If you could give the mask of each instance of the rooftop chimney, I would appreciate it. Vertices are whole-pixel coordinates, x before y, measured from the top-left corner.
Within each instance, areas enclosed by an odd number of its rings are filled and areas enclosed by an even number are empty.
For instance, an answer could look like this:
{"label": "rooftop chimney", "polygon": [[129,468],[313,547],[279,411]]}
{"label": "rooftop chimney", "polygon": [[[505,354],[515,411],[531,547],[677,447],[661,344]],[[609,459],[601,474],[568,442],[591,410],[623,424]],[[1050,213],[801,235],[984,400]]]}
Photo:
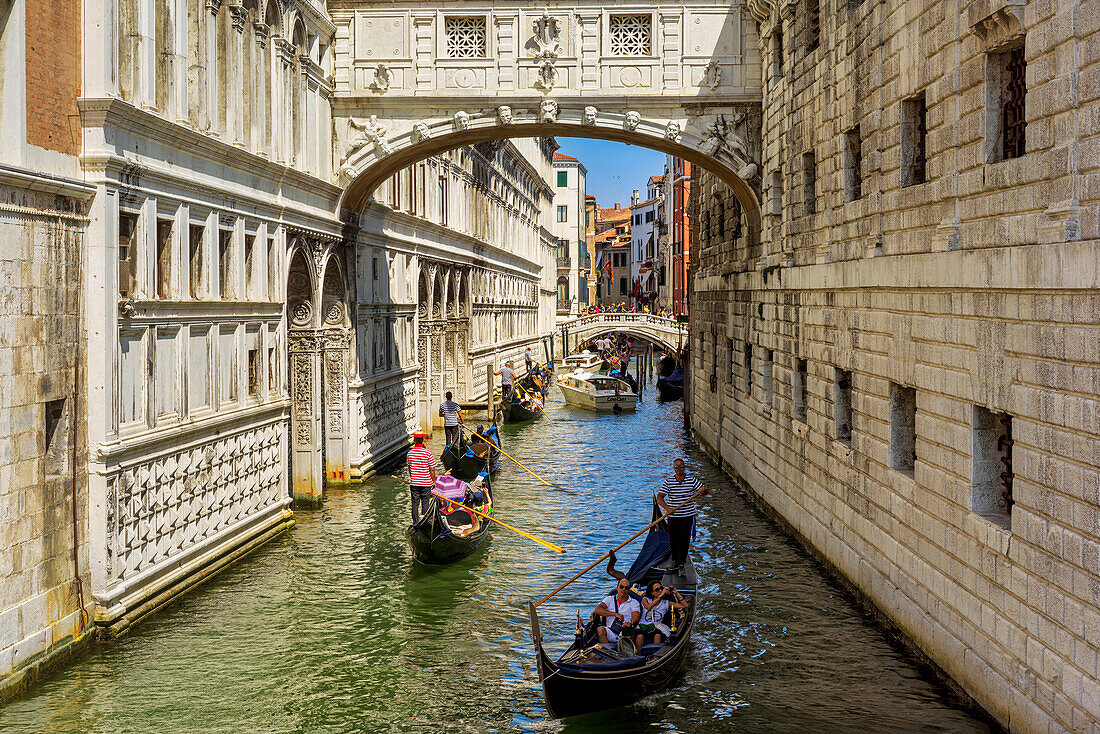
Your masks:
{"label": "rooftop chimney", "polygon": [[633,206],[637,204],[639,200],[639,191],[637,189],[633,191],[631,199],[631,205]]}

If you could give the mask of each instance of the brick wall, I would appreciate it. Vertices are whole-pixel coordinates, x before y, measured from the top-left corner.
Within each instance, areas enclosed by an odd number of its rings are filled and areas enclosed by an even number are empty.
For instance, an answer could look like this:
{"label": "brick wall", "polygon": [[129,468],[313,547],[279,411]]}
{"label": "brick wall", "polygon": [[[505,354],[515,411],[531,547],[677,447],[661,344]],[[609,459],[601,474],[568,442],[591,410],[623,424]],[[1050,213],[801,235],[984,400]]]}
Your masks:
{"label": "brick wall", "polygon": [[[959,7],[934,0],[821,0],[819,47],[809,48],[809,0],[801,0],[761,17],[766,64],[762,149],[763,227],[735,241],[730,234],[728,190],[707,173],[696,175],[692,347],[692,424],[703,444],[996,718],[1014,731],[1092,731],[1100,717],[1100,420],[1100,184],[1100,4],[1068,1],[1011,6],[996,0],[974,0]],[[998,53],[1023,45],[1026,61],[1026,148],[1023,156],[998,161],[990,152]],[[981,483],[988,445],[981,416],[1011,416],[1011,512],[984,510]],[[913,466],[897,468],[892,394],[904,388],[915,393]],[[914,132],[906,103],[924,96],[925,183],[908,178]],[[857,129],[860,146],[859,193],[853,196],[844,134]],[[837,382],[850,374],[850,438],[838,426],[847,420]],[[806,419],[795,418],[800,396],[797,360],[806,360]],[[815,160],[812,190],[805,185],[806,152]],[[725,236],[702,225],[726,217]],[[773,55],[779,28],[783,35],[782,64]],[[1005,466],[993,457],[995,484]]]}
{"label": "brick wall", "polygon": [[31,145],[72,155],[79,155],[81,146],[81,130],[76,101],[81,93],[81,2],[77,0],[26,0],[27,142]]}

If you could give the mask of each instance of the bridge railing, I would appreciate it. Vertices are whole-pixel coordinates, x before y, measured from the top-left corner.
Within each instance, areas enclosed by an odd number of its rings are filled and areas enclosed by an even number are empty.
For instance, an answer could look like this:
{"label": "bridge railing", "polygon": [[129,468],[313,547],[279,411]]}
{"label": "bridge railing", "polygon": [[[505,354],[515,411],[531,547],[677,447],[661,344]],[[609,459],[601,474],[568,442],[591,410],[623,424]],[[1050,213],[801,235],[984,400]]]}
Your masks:
{"label": "bridge railing", "polygon": [[604,325],[629,324],[650,326],[686,334],[687,329],[686,324],[679,323],[674,319],[653,314],[629,312],[607,312],[587,315],[576,320],[569,324],[570,330],[575,330]]}

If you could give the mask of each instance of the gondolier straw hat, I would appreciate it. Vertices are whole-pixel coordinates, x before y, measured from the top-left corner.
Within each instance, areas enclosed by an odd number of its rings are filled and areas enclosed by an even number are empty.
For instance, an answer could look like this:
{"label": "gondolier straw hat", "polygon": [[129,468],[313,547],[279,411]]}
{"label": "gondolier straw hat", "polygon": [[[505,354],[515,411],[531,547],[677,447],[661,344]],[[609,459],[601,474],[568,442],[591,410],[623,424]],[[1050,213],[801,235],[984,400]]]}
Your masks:
{"label": "gondolier straw hat", "polygon": [[428,438],[428,434],[421,432],[416,432],[412,434],[412,438],[419,441]]}

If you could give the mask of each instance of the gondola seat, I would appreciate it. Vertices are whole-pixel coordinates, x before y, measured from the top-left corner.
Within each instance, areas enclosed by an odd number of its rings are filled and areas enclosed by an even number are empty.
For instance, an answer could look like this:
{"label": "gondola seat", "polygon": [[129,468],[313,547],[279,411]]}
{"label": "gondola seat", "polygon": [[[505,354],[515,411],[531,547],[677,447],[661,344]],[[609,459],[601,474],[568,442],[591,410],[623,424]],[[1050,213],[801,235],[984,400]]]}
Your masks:
{"label": "gondola seat", "polygon": [[640,656],[647,657],[657,654],[661,650],[667,647],[666,643],[649,643],[644,645],[639,652]]}
{"label": "gondola seat", "polygon": [[577,672],[578,671],[605,671],[625,669],[638,666],[644,663],[646,659],[644,656],[638,655],[618,660],[596,663],[586,663],[560,664],[559,667],[564,670]]}

